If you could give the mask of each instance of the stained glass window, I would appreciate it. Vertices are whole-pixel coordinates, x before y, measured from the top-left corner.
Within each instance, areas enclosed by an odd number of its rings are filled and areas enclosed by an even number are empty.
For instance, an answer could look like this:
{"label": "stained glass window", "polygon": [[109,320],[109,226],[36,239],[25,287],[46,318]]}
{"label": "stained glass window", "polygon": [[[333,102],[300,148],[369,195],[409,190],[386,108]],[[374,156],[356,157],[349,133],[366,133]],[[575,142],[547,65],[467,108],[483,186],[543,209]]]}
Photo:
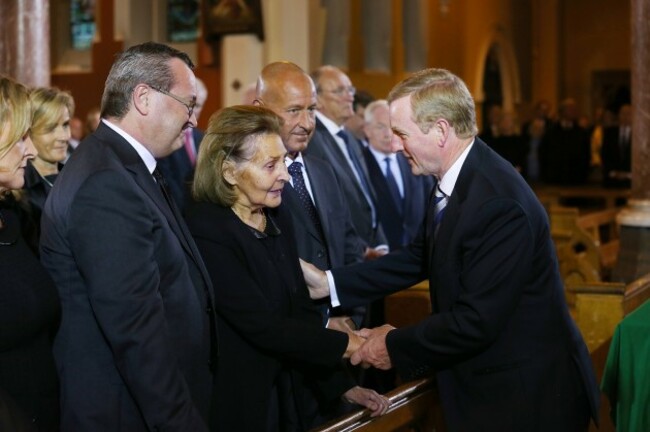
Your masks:
{"label": "stained glass window", "polygon": [[91,47],[95,31],[95,0],[71,0],[70,5],[71,9],[70,20],[70,26],[73,50],[86,50]]}
{"label": "stained glass window", "polygon": [[194,41],[198,38],[199,22],[199,0],[168,0],[167,27],[167,37],[169,42],[183,42]]}

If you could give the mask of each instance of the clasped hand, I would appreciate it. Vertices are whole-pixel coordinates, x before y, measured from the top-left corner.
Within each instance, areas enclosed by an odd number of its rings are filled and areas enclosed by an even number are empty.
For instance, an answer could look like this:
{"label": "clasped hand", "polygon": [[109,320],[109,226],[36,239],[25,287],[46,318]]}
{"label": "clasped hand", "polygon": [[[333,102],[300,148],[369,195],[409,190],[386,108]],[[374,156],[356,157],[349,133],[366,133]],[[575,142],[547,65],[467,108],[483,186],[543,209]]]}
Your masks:
{"label": "clasped hand", "polygon": [[365,328],[358,331],[349,332],[350,340],[346,354],[346,358],[349,354],[350,360],[352,365],[360,365],[364,368],[368,368],[372,366],[378,369],[387,370],[392,368],[392,363],[387,350],[386,343],[386,335],[392,330],[396,328],[387,324],[380,327],[369,329]]}

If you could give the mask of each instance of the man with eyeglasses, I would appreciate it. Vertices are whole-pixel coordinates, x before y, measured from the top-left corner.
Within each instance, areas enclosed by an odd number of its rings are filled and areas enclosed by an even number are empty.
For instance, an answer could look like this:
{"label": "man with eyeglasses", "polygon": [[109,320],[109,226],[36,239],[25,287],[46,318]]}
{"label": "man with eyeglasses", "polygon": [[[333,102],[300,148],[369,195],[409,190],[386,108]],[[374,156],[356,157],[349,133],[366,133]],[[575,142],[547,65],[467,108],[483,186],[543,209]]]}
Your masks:
{"label": "man with eyeglasses", "polygon": [[[200,143],[203,138],[204,132],[197,127],[186,128],[183,133],[183,147],[178,149],[168,156],[158,160],[158,167],[168,182],[172,196],[179,207],[182,209],[189,203],[191,194],[190,187],[194,174],[194,169]],[[196,78],[196,87],[197,91],[196,102],[193,108],[193,114],[198,120],[208,95],[207,89],[204,83],[198,78]]]}
{"label": "man with eyeglasses", "polygon": [[107,78],[101,104],[102,120],[98,127],[72,155],[46,203],[42,221],[41,258],[56,283],[62,305],[62,322],[54,344],[54,353],[61,382],[61,429],[67,431],[129,430],[207,431],[216,347],[216,331],[210,280],[194,243],[156,165],[156,158],[164,157],[182,146],[184,131],[196,125],[196,86],[192,62],[186,54],[165,45],[150,42],[130,48],[118,57]]}
{"label": "man with eyeglasses", "polygon": [[377,217],[377,202],[375,192],[369,179],[368,170],[362,154],[361,146],[357,139],[342,126],[353,114],[353,101],[356,90],[348,76],[336,67],[328,65],[319,68],[311,74],[317,90],[317,104],[315,132],[305,153],[321,158],[330,164],[339,178],[344,180],[342,184],[346,200],[349,206],[354,226],[358,234],[366,243],[365,259],[372,259],[385,254],[388,250],[387,241]]}

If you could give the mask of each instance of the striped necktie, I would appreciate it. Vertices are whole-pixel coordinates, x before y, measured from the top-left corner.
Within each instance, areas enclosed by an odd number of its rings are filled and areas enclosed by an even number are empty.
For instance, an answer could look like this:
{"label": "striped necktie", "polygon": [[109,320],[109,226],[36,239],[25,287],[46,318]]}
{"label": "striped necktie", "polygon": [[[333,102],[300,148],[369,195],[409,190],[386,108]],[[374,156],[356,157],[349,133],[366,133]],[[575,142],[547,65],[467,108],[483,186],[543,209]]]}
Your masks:
{"label": "striped necktie", "polygon": [[446,207],[448,199],[447,195],[442,191],[438,185],[436,188],[435,195],[433,200],[434,210],[434,238],[437,237],[437,233],[442,219],[444,215],[444,211]]}

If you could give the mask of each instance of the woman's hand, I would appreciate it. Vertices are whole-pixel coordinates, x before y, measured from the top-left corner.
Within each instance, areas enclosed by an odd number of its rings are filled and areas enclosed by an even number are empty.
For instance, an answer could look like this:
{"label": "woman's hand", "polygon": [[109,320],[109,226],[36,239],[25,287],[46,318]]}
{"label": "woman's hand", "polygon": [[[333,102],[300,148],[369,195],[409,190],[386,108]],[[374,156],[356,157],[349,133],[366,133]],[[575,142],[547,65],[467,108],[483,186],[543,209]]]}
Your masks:
{"label": "woman's hand", "polygon": [[371,416],[376,417],[385,414],[390,406],[390,401],[384,396],[379,394],[373,390],[365,388],[359,386],[355,386],[349,390],[342,396],[345,401],[363,406],[371,411]]}
{"label": "woman's hand", "polygon": [[366,340],[355,332],[349,331],[351,332],[347,332],[349,339],[348,345],[346,350],[343,356],[344,359],[348,359],[364,344]]}

